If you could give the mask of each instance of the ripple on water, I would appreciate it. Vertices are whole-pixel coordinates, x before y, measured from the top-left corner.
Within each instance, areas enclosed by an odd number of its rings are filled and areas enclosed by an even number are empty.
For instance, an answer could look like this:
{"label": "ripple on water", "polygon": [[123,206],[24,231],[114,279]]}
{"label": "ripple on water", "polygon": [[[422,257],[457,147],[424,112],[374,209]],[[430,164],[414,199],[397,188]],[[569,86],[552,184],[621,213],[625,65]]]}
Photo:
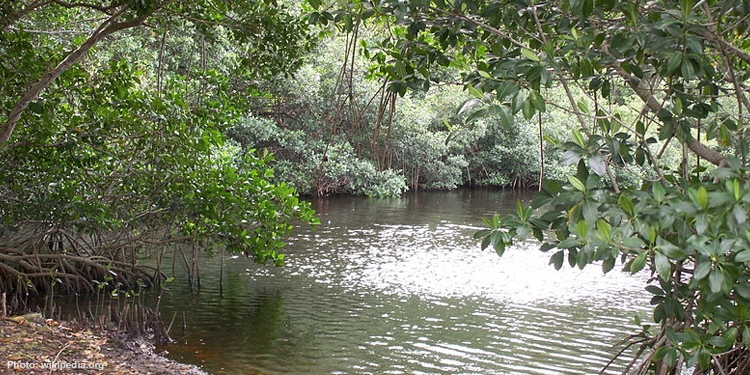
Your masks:
{"label": "ripple on water", "polygon": [[[598,372],[613,353],[610,347],[633,330],[631,315],[645,311],[648,302],[642,290],[643,281],[614,271],[604,278],[596,267],[555,271],[548,263],[549,256],[529,244],[508,250],[501,259],[493,251],[481,251],[470,235],[479,228],[463,223],[453,223],[443,218],[418,222],[388,219],[405,209],[401,201],[364,219],[355,215],[368,215],[349,209],[339,218],[328,216],[335,223],[310,232],[302,232],[290,241],[286,267],[280,269],[249,265],[243,258],[227,260],[226,294],[234,297],[221,299],[206,288],[196,300],[163,301],[175,310],[187,309],[202,325],[190,328],[186,341],[199,336],[207,343],[200,348],[214,357],[209,371],[223,366],[225,373],[246,373],[249,367],[268,374],[469,374],[577,375]],[[605,373],[613,375],[622,363]],[[370,224],[375,216],[382,224]],[[179,345],[169,351],[180,354]]]}

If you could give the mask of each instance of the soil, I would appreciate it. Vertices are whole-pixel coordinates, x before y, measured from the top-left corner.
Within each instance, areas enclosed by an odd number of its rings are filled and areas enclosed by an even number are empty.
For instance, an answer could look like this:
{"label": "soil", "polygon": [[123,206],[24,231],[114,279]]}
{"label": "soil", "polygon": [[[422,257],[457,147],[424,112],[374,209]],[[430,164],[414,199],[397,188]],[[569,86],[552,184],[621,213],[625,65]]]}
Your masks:
{"label": "soil", "polygon": [[53,374],[57,375],[98,374],[108,375],[123,374],[159,375],[209,375],[195,366],[178,363],[158,355],[149,341],[145,339],[128,340],[111,332],[96,332],[91,330],[71,327],[65,323],[43,318],[40,314],[28,314],[23,316],[0,319],[0,374]]}

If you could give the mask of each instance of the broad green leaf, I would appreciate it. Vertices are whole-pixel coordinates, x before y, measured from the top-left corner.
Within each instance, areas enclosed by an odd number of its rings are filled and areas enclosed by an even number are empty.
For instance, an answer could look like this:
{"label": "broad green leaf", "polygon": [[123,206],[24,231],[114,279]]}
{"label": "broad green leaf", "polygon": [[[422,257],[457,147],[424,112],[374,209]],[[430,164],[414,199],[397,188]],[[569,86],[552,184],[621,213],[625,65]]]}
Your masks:
{"label": "broad green leaf", "polygon": [[599,215],[596,203],[592,201],[585,201],[582,206],[582,213],[586,221],[593,223],[598,219]]}
{"label": "broad green leaf", "polygon": [[657,251],[655,254],[655,266],[660,278],[665,281],[669,281],[671,274],[671,264],[667,256]]}
{"label": "broad green leaf", "polygon": [[503,255],[506,248],[506,243],[501,240],[497,240],[494,244],[494,249],[498,256],[502,256]]}
{"label": "broad green leaf", "polygon": [[581,220],[577,222],[576,227],[576,231],[579,238],[585,238],[588,232],[588,224],[585,220]]}
{"label": "broad green leaf", "polygon": [[696,194],[696,199],[698,204],[701,208],[706,209],[708,206],[708,193],[704,186],[700,186],[697,191]]}
{"label": "broad green leaf", "polygon": [[597,220],[597,228],[604,238],[608,243],[610,239],[611,241],[611,225],[606,221],[602,219],[598,219],[600,220]]}
{"label": "broad green leaf", "polygon": [[531,101],[529,97],[527,99],[523,101],[522,109],[522,113],[524,117],[524,119],[528,120],[532,119],[536,111],[536,110]]}
{"label": "broad green leaf", "polygon": [[581,132],[577,129],[572,129],[572,134],[575,142],[581,147],[586,147],[586,142]]}
{"label": "broad green leaf", "polygon": [[585,100],[581,100],[577,102],[577,106],[581,112],[585,113],[589,113],[589,109],[588,105]]}
{"label": "broad green leaf", "polygon": [[546,104],[544,99],[538,91],[534,90],[533,90],[529,93],[529,97],[530,99],[532,104],[537,111],[542,112],[546,111]]}
{"label": "broad green leaf", "polygon": [[588,163],[590,167],[597,175],[602,176],[606,175],[606,162],[602,157],[598,155],[594,155],[588,159]]}
{"label": "broad green leaf", "polygon": [[586,191],[585,185],[576,177],[571,175],[570,174],[567,178],[570,184],[576,189],[582,192]]}
{"label": "broad green leaf", "polygon": [[708,260],[703,260],[705,261],[699,261],[694,271],[694,279],[697,280],[701,280],[705,278],[710,272],[712,268],[712,262]]}
{"label": "broad green leaf", "polygon": [[509,131],[513,129],[514,123],[514,117],[512,113],[511,109],[506,106],[502,106],[498,112],[502,121],[503,128],[507,131]]}
{"label": "broad green leaf", "polygon": [[736,262],[745,263],[749,261],[750,261],[750,249],[747,249],[740,252],[735,256],[735,260]]}
{"label": "broad green leaf", "polygon": [[561,250],[553,254],[553,255],[550,259],[549,265],[550,264],[552,264],[556,270],[561,270],[564,259],[564,252],[565,251]]}
{"label": "broad green leaf", "polygon": [[652,193],[655,200],[659,203],[663,201],[666,194],[666,191],[663,185],[659,182],[655,182],[652,186]]}
{"label": "broad green leaf", "polygon": [[665,295],[664,290],[663,290],[657,286],[653,285],[648,285],[645,289],[652,294],[659,296],[663,296]]}
{"label": "broad green leaf", "polygon": [[741,195],[741,185],[739,180],[735,178],[735,179],[732,180],[732,190],[734,195],[735,201],[740,201]]}
{"label": "broad green leaf", "polygon": [[525,48],[521,48],[521,52],[523,56],[530,60],[537,62],[541,61],[540,60],[536,53],[529,49]]}
{"label": "broad green leaf", "polygon": [[678,51],[679,52],[672,52],[667,60],[666,64],[666,68],[665,75],[670,76],[675,73],[682,63],[682,52]]}
{"label": "broad green leaf", "polygon": [[744,208],[740,205],[735,205],[733,209],[733,214],[737,224],[744,224],[747,220],[747,214]]}
{"label": "broad green leaf", "polygon": [[683,18],[686,20],[688,19],[694,5],[694,0],[681,0],[680,3],[680,7],[682,14]]}
{"label": "broad green leaf", "polygon": [[711,292],[716,294],[721,292],[724,281],[724,274],[721,270],[717,268],[712,270],[709,275],[709,285]]}
{"label": "broad green leaf", "polygon": [[[475,98],[483,101],[484,99],[484,93],[480,90],[478,89],[474,86],[470,84],[469,83],[466,87],[469,94]],[[465,105],[461,107],[465,107],[467,105],[463,104]]]}
{"label": "broad green leaf", "polygon": [[583,0],[581,6],[582,4],[581,11],[581,15],[583,19],[587,19],[592,13],[594,6],[594,0]]}
{"label": "broad green leaf", "polygon": [[634,216],[634,206],[633,202],[625,193],[621,193],[619,197],[618,198],[618,204],[621,209],[630,216]]}
{"label": "broad green leaf", "polygon": [[629,270],[630,274],[634,274],[642,270],[644,267],[648,258],[649,253],[645,251],[636,256],[630,263]]}

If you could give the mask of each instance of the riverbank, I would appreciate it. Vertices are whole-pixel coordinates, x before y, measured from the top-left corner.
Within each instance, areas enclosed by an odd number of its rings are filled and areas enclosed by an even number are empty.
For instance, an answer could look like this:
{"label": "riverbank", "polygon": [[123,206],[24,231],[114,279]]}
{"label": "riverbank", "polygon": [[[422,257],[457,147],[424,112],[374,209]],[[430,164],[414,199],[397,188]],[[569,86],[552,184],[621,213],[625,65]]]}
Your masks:
{"label": "riverbank", "polygon": [[70,326],[66,323],[43,318],[38,314],[31,314],[20,317],[0,319],[0,374],[91,374],[114,375],[129,374],[152,375],[209,375],[196,366],[183,364],[168,359],[154,352],[154,347],[146,340],[125,340],[115,333],[105,332],[95,332],[90,329],[81,329]]}

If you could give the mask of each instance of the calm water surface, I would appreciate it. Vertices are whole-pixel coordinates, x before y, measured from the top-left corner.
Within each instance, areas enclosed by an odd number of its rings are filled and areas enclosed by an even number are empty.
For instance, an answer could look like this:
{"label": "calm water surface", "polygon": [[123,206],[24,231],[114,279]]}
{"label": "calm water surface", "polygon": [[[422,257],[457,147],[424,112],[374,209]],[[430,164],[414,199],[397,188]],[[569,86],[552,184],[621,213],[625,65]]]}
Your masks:
{"label": "calm water surface", "polygon": [[[482,191],[422,192],[385,200],[349,197],[314,200],[322,225],[314,230],[301,229],[289,240],[287,264],[284,268],[257,265],[242,257],[226,257],[223,296],[219,292],[219,256],[203,261],[201,292],[189,294],[181,276],[161,299],[161,312],[167,323],[175,316],[171,334],[177,342],[165,347],[172,359],[200,365],[212,374],[555,374],[597,374],[615,351],[611,347],[637,329],[633,324],[633,315],[648,316],[648,297],[643,289],[643,280],[615,271],[604,277],[600,268],[554,270],[535,244],[525,244],[509,250],[502,259],[490,250],[482,252],[471,236],[481,226],[481,217],[514,209],[517,196],[506,192]],[[616,362],[606,374],[617,374],[624,362]]]}

